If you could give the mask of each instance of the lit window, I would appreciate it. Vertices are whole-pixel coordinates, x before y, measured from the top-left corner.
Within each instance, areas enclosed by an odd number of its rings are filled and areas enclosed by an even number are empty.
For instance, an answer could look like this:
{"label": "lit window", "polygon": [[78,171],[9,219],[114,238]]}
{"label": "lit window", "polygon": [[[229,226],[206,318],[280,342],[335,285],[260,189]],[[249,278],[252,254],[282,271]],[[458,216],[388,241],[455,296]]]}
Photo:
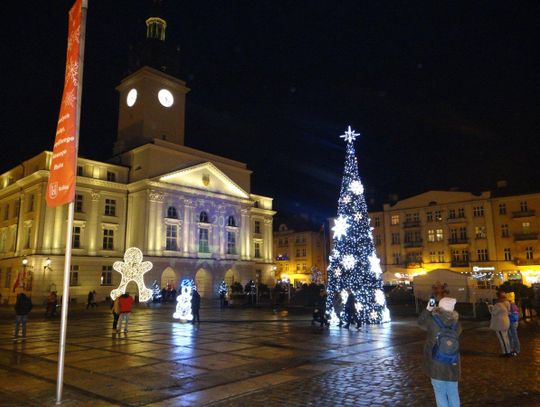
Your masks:
{"label": "lit window", "polygon": [[524,234],[526,234],[530,233],[530,222],[522,222],[522,230]]}
{"label": "lit window", "polygon": [[473,216],[476,217],[480,217],[484,216],[484,210],[483,206],[477,206],[473,207]]}
{"label": "lit window", "polygon": [[512,257],[511,256],[511,249],[509,248],[505,248],[504,251],[504,260],[507,261],[511,261]]}
{"label": "lit window", "polygon": [[391,225],[398,225],[399,223],[399,215],[392,215],[391,220]]}
{"label": "lit window", "polygon": [[431,251],[430,254],[430,262],[435,263],[437,260],[437,255],[435,251]]}
{"label": "lit window", "polygon": [[477,251],[478,261],[488,261],[488,253],[487,249],[478,249]]}
{"label": "lit window", "polygon": [[430,229],[429,231],[428,229],[428,242],[435,242],[435,230]]}
{"label": "lit window", "polygon": [[440,263],[441,261],[441,263],[445,262],[445,255],[444,251],[439,251],[438,254],[438,259]]}
{"label": "lit window", "polygon": [[533,259],[533,247],[526,247],[525,251],[526,253],[526,259],[531,260]]}
{"label": "lit window", "polygon": [[486,226],[475,226],[475,238],[478,239],[484,239],[487,237]]}
{"label": "lit window", "polygon": [[443,241],[444,237],[443,233],[443,229],[437,229],[436,232],[436,241],[441,242],[439,241]]}

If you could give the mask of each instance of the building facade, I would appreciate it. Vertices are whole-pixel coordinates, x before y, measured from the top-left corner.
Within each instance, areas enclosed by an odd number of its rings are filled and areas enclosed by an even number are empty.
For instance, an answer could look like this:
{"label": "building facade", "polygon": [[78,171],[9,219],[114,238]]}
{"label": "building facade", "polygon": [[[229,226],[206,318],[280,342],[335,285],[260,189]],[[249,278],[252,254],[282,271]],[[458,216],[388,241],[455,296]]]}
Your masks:
{"label": "building facade", "polygon": [[535,208],[540,207],[540,193],[517,195],[506,194],[502,191],[484,192],[478,195],[465,192],[431,191],[390,204],[384,204],[383,211],[370,213],[374,241],[384,272],[385,284],[396,284],[402,282],[410,282],[413,276],[426,273],[435,269],[447,269],[476,276],[481,281],[489,281],[497,285],[507,280],[517,280],[529,285],[540,281],[540,245],[538,240],[539,220]]}
{"label": "building facade", "polygon": [[[121,260],[127,247],[139,247],[154,268],[144,275],[147,287],[156,281],[162,286],[177,286],[183,278],[194,279],[203,298],[215,297],[221,280],[245,283],[250,280],[273,284],[274,278],[272,236],[272,198],[251,194],[251,173],[246,164],[184,146],[185,99],[189,90],[182,81],[157,69],[143,66],[123,80],[117,88],[120,96],[118,131],[113,157],[108,163],[78,158],[70,297],[82,301],[90,290],[96,290],[99,299],[104,299],[120,282],[120,274],[111,268],[114,261]],[[24,291],[40,301],[51,291],[59,291],[62,285],[67,223],[67,207],[48,208],[44,200],[52,152],[45,151],[0,175],[0,292],[2,302],[13,302],[17,292]],[[148,41],[164,41],[164,36],[148,37]],[[138,289],[130,285],[127,290],[135,294]],[[147,26],[156,24],[152,17],[147,20]]]}
{"label": "building facade", "polygon": [[321,281],[326,281],[326,270],[327,264],[325,250],[324,237],[322,233],[313,231],[297,231],[288,228],[286,224],[281,224],[274,233],[273,240],[273,253],[275,254],[276,272],[276,277],[281,280],[290,281],[293,285],[308,283],[312,283],[312,275],[318,271],[320,274]]}

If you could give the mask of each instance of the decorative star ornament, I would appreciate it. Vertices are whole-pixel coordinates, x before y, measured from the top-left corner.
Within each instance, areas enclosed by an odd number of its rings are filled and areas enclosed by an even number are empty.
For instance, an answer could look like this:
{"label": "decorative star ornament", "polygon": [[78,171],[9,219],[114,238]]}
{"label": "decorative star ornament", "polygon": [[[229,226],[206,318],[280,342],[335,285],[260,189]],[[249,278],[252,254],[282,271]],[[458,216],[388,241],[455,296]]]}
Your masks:
{"label": "decorative star ornament", "polygon": [[338,277],[341,275],[341,269],[340,267],[336,267],[335,272],[334,270],[334,274],[337,278]]}
{"label": "decorative star ornament", "polygon": [[122,275],[120,284],[118,288],[111,291],[111,299],[115,300],[116,298],[125,293],[128,283],[132,281],[137,284],[139,292],[139,299],[142,303],[148,301],[152,296],[152,290],[146,287],[144,283],[143,275],[153,267],[152,263],[148,261],[142,261],[143,255],[140,249],[133,247],[127,249],[124,255],[124,262],[116,261],[113,265],[113,269]]}
{"label": "decorative star ornament", "polygon": [[342,135],[339,137],[342,138],[347,142],[351,142],[355,141],[356,137],[360,135],[360,134],[351,129],[351,126],[348,126],[348,130]]}
{"label": "decorative star ornament", "polygon": [[342,236],[343,236],[347,233],[347,229],[351,226],[347,223],[347,218],[342,215],[341,215],[334,221],[335,225],[331,228],[334,233],[334,238],[340,240]]}
{"label": "decorative star ornament", "polygon": [[364,188],[361,182],[357,180],[355,180],[351,182],[350,187],[349,189],[356,195],[360,195],[364,192]]}
{"label": "decorative star ornament", "polygon": [[360,221],[363,217],[361,213],[358,212],[354,214],[353,217],[355,221]]}
{"label": "decorative star ornament", "polygon": [[347,270],[353,269],[356,264],[356,260],[354,256],[350,254],[343,256],[343,258],[342,263],[343,267]]}
{"label": "decorative star ornament", "polygon": [[345,204],[349,204],[351,201],[351,197],[348,195],[347,195],[343,197],[342,202]]}

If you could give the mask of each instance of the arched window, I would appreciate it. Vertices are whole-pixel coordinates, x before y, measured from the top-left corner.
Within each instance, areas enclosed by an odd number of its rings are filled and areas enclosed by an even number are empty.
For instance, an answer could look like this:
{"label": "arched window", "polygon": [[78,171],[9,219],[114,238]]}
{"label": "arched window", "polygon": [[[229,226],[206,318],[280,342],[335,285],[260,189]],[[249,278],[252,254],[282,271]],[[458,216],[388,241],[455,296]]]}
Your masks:
{"label": "arched window", "polygon": [[207,212],[203,211],[200,214],[199,218],[199,222],[204,223],[208,223],[208,216]]}
{"label": "arched window", "polygon": [[171,206],[172,207],[168,207],[167,214],[167,218],[178,219],[177,212],[176,208]]}
{"label": "arched window", "polygon": [[236,222],[234,216],[229,216],[228,218],[227,225],[233,227],[237,226],[236,225]]}

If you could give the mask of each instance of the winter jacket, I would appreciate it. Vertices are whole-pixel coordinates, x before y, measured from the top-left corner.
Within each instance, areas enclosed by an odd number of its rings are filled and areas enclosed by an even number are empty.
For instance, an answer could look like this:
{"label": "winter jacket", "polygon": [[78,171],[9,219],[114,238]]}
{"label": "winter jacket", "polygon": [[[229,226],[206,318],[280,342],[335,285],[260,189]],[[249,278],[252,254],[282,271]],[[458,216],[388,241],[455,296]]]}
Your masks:
{"label": "winter jacket", "polygon": [[15,309],[16,315],[28,315],[30,312],[33,306],[31,299],[24,294],[19,294],[15,305]]}
{"label": "winter jacket", "polygon": [[335,312],[338,316],[342,313],[343,309],[343,305],[341,297],[342,296],[338,293],[337,295],[335,292],[332,300],[332,304]]}
{"label": "winter jacket", "polygon": [[[438,316],[445,326],[450,326],[459,320],[459,315],[456,311],[448,312],[436,306],[431,312],[426,309],[423,311],[418,320],[419,326],[427,331],[427,336],[423,352],[423,370],[429,377],[437,380],[448,381],[458,381],[460,377],[460,359],[459,357],[457,365],[448,364],[433,360],[432,356],[433,348],[436,342],[437,335],[441,330],[433,318],[433,315]],[[456,329],[459,336],[463,330],[458,322]]]}
{"label": "winter jacket", "polygon": [[132,297],[127,294],[124,294],[118,298],[118,304],[119,312],[122,313],[127,313],[131,312],[134,301]]}
{"label": "winter jacket", "polygon": [[119,302],[119,298],[116,298],[113,302],[111,308],[111,309],[114,314],[118,314],[120,313]]}
{"label": "winter jacket", "polygon": [[508,301],[504,301],[502,302],[498,302],[494,305],[489,305],[489,310],[491,314],[490,329],[497,331],[507,331],[510,327],[509,313],[510,311],[510,305]]}
{"label": "winter jacket", "polygon": [[191,306],[193,310],[198,310],[200,307],[201,298],[199,293],[197,291],[193,291],[191,301]]}
{"label": "winter jacket", "polygon": [[348,295],[345,305],[345,311],[349,313],[353,313],[356,312],[356,308],[355,303],[356,303],[356,299],[353,293],[351,292],[352,293]]}

